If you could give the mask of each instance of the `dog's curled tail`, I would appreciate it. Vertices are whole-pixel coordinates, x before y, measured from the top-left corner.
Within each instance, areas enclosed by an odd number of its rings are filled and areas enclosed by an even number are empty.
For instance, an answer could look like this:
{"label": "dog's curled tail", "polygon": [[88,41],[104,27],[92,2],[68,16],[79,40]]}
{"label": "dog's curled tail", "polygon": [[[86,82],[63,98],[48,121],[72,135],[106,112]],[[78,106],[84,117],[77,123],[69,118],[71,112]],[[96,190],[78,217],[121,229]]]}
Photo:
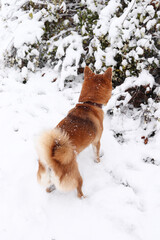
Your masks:
{"label": "dog's curled tail", "polygon": [[43,131],[37,138],[36,141],[36,149],[39,156],[41,162],[50,165],[52,164],[52,159],[56,160],[58,162],[63,165],[68,164],[71,162],[74,157],[76,153],[75,151],[75,147],[72,144],[67,133],[66,133],[59,128],[55,128],[52,130]]}

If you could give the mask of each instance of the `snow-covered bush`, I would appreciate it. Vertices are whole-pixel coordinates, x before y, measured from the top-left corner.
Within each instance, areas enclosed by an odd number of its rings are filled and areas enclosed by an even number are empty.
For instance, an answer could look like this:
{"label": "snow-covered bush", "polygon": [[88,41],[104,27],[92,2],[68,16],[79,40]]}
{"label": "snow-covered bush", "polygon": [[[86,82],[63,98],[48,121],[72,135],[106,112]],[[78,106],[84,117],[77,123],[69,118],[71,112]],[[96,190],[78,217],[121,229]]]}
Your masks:
{"label": "snow-covered bush", "polygon": [[37,68],[41,68],[45,66],[49,66],[55,70],[55,78],[59,78],[59,82],[60,88],[63,88],[65,79],[69,76],[73,75],[73,76],[77,75],[77,70],[79,67],[82,54],[84,54],[83,43],[83,39],[79,34],[73,17],[77,11],[76,2],[72,1],[68,1],[67,7],[64,1],[57,1],[52,1],[47,2],[37,1],[20,1],[19,5],[13,6],[13,3],[8,3],[3,5],[5,18],[3,17],[4,22],[11,32],[10,37],[11,38],[4,51],[5,65],[10,66],[16,66],[21,69],[26,68],[34,72]]}
{"label": "snow-covered bush", "polygon": [[21,69],[26,66],[28,70],[35,71],[37,67],[41,68],[47,65],[55,70],[55,78],[58,78],[60,87],[63,88],[65,79],[71,75],[76,76],[78,72],[82,72],[83,67],[87,64],[95,71],[100,72],[105,71],[108,66],[112,66],[114,70],[113,82],[115,86],[121,84],[125,78],[133,75],[138,76],[142,69],[147,68],[159,83],[159,65],[160,61],[159,57],[160,45],[160,3],[156,0],[131,0],[133,1],[125,0],[66,0],[56,1],[58,0],[43,1],[31,0],[33,1],[22,0],[16,1],[2,0],[2,19],[4,28],[8,28],[7,44],[3,47],[3,51],[5,58],[5,64],[11,66],[15,65]]}
{"label": "snow-covered bush", "polygon": [[[134,75],[137,76],[141,71],[144,68],[148,69],[151,73],[157,68],[159,67],[160,59],[159,60],[160,41],[159,43],[160,29],[159,19],[160,13],[160,5],[158,1],[152,1],[148,0],[142,1],[123,1],[115,1],[117,2],[111,0],[106,7],[102,9],[99,16],[99,20],[97,24],[97,28],[95,30],[95,38],[98,39],[100,38],[104,40],[105,37],[103,56],[104,60],[101,61],[108,66],[109,64],[114,66],[114,77],[115,85],[122,83],[126,77]],[[100,44],[102,51],[102,44]],[[101,68],[101,65],[98,67]]]}
{"label": "snow-covered bush", "polygon": [[[145,145],[149,142],[152,142],[154,137],[156,138],[160,130],[160,88],[155,83],[154,77],[145,70],[143,70],[138,77],[129,77],[119,86],[113,90],[113,94],[112,98],[107,107],[107,114],[110,118],[111,128],[116,139],[121,143],[126,142],[129,140],[133,140],[139,142],[144,142]],[[132,134],[136,132],[136,135]]]}

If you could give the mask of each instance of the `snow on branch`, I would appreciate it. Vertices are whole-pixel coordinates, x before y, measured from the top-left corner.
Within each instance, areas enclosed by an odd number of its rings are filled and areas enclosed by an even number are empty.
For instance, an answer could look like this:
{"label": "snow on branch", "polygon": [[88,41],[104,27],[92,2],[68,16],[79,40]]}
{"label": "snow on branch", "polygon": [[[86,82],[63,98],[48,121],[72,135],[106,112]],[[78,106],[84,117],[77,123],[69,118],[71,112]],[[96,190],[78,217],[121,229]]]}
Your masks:
{"label": "snow on branch", "polygon": [[125,12],[119,17],[115,17],[112,21],[110,25],[109,34],[109,38],[111,42],[112,45],[117,39],[119,34],[119,32],[123,26],[123,24],[129,13],[132,9],[134,5],[136,2],[136,0],[132,0]]}

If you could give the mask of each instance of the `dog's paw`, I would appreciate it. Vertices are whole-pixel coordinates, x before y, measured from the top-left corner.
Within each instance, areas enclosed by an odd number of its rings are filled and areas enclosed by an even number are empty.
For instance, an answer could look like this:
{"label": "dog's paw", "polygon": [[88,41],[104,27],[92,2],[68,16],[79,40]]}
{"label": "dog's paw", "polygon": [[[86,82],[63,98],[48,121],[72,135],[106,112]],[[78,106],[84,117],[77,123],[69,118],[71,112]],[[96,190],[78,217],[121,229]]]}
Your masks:
{"label": "dog's paw", "polygon": [[49,186],[51,187],[46,188],[46,192],[49,193],[50,193],[56,189],[54,185]]}
{"label": "dog's paw", "polygon": [[104,151],[102,150],[100,150],[100,156],[98,157],[102,158],[104,155]]}
{"label": "dog's paw", "polygon": [[87,198],[87,196],[85,195],[81,195],[83,196],[78,196],[78,198],[82,200]]}
{"label": "dog's paw", "polygon": [[98,158],[94,159],[95,164],[96,163],[99,163],[100,162],[100,158]]}

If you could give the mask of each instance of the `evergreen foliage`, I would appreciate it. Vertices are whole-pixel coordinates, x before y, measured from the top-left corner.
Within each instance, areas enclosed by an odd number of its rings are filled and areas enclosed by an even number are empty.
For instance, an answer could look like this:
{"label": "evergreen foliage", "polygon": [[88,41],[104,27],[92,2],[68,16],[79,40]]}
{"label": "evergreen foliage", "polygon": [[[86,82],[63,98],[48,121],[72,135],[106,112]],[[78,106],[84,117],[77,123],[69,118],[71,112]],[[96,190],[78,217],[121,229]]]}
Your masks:
{"label": "evergreen foliage", "polygon": [[[41,68],[47,65],[55,70],[57,77],[60,75],[59,79],[61,88],[63,88],[65,79],[70,76],[75,76],[83,69],[85,65],[89,65],[93,70],[99,73],[105,71],[108,66],[112,66],[114,70],[113,82],[114,86],[121,84],[128,76],[138,76],[142,69],[146,69],[154,76],[157,83],[160,82],[159,72],[160,58],[159,54],[160,48],[160,3],[156,0],[137,0],[123,20],[121,21],[131,1],[127,0],[110,0],[106,1],[102,0],[76,0],[72,1],[68,0],[63,0],[59,1],[55,0],[34,2],[30,0],[19,6],[14,15],[15,9],[11,3],[4,7],[11,12],[3,19],[14,35],[16,30],[12,28],[13,22],[17,27],[16,31],[20,31],[20,27],[25,28],[25,24],[37,25],[34,29],[35,33],[33,34],[32,30],[24,31],[24,42],[17,39],[12,39],[5,53],[5,64],[9,66],[16,66],[21,69],[26,66],[30,71],[35,71],[37,67]],[[21,22],[22,16],[27,20],[24,24]],[[17,34],[16,38],[21,37]]]}

